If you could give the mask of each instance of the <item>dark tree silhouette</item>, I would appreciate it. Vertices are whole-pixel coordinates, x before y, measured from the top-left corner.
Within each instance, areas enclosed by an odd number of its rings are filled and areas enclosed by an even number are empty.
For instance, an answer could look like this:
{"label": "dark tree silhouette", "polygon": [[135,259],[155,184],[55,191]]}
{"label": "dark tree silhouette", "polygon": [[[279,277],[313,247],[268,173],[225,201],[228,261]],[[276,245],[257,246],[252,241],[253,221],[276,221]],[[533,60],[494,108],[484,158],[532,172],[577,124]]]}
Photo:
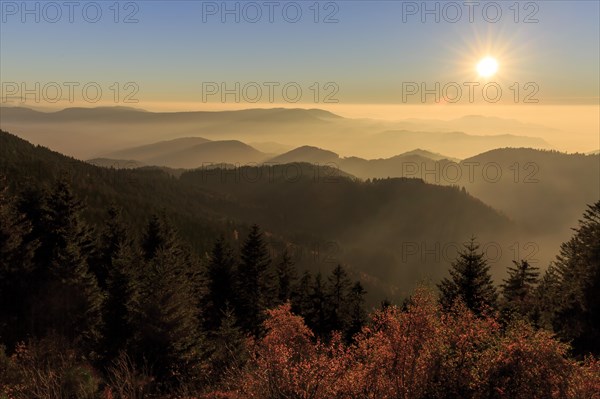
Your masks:
{"label": "dark tree silhouette", "polygon": [[524,259],[519,262],[513,261],[514,267],[508,267],[508,277],[501,286],[502,290],[502,297],[501,306],[504,314],[508,317],[518,316],[529,319],[534,318],[536,288],[539,278],[539,272],[537,267],[532,266]]}
{"label": "dark tree silhouette", "polygon": [[95,275],[90,271],[89,262],[93,249],[90,230],[81,217],[83,206],[71,191],[71,187],[65,179],[60,179],[54,186],[46,199],[43,214],[43,232],[39,239],[41,252],[46,259],[38,266],[43,268],[44,281],[32,311],[37,334],[53,330],[68,339],[91,349],[97,345],[101,338],[102,320],[102,310],[104,295],[100,289]]}
{"label": "dark tree silhouette", "polygon": [[358,280],[352,287],[347,297],[347,301],[349,312],[349,324],[346,333],[346,338],[349,342],[357,333],[361,331],[367,320],[367,313],[365,310],[365,298],[366,292],[361,283]]}
{"label": "dark tree silhouette", "polygon": [[309,313],[312,308],[311,297],[311,287],[313,278],[309,271],[304,271],[304,272],[295,287],[292,293],[292,310],[297,314],[301,315],[306,319]]}
{"label": "dark tree silhouette", "polygon": [[556,275],[554,295],[557,299],[556,307],[553,311],[553,325],[560,336],[571,342],[576,353],[583,354],[591,352],[596,354],[600,353],[600,288],[600,201],[588,207],[574,232],[573,237],[561,246],[560,253],[553,268]]}
{"label": "dark tree silhouette", "polygon": [[307,323],[318,336],[324,337],[328,331],[327,324],[327,300],[326,285],[323,281],[322,275],[319,271],[316,275],[310,288],[310,292],[309,296],[310,302],[310,308],[307,315],[306,314]]}
{"label": "dark tree silhouette", "polygon": [[209,346],[208,361],[212,375],[211,378],[215,382],[221,379],[230,368],[235,367],[241,367],[246,359],[246,352],[245,341],[246,337],[239,327],[233,309],[226,307],[223,312],[220,326],[214,330],[209,334],[210,341]]}
{"label": "dark tree silhouette", "polygon": [[344,331],[348,328],[350,322],[349,317],[349,309],[347,299],[351,289],[352,283],[342,265],[337,265],[328,278],[327,293],[327,325],[329,330]]}
{"label": "dark tree silhouette", "polygon": [[[17,210],[13,199],[9,197],[6,188],[0,190],[0,305],[0,336],[5,344],[11,348],[19,341],[28,334],[29,321],[26,315],[28,311],[29,302],[32,292],[35,288],[36,277],[32,274],[34,270],[33,260],[35,251],[39,244],[37,240],[27,241],[26,236],[32,231],[32,225],[26,217]],[[4,179],[0,177],[0,184],[4,184]]]}
{"label": "dark tree silhouette", "polygon": [[464,249],[459,253],[458,257],[452,264],[450,271],[450,278],[445,278],[438,286],[441,292],[440,302],[444,308],[450,308],[456,300],[460,300],[471,310],[480,316],[485,310],[496,306],[497,297],[497,293],[489,273],[489,267],[483,253],[478,252],[479,246],[475,241],[474,237],[469,242],[464,245]]}
{"label": "dark tree silhouette", "polygon": [[240,324],[245,330],[253,334],[258,335],[261,329],[261,325],[265,317],[264,311],[274,303],[274,288],[273,278],[269,268],[271,262],[267,247],[262,233],[258,225],[254,224],[251,228],[249,234],[244,243],[241,249],[241,261],[237,271],[238,282],[237,317]]}
{"label": "dark tree silhouette", "polygon": [[103,339],[104,355],[107,361],[114,360],[125,347],[133,335],[133,327],[130,319],[129,309],[137,299],[139,291],[138,281],[139,265],[137,261],[130,233],[123,223],[119,209],[112,207],[108,210],[105,227],[100,239],[96,271],[99,279],[106,292],[107,296],[104,308],[104,335]]}
{"label": "dark tree silhouette", "polygon": [[145,237],[155,236],[154,242],[161,243],[155,248],[146,247],[146,256],[153,254],[144,264],[140,282],[139,300],[134,302],[130,311],[132,315],[132,323],[135,331],[132,348],[138,363],[147,362],[159,380],[164,381],[171,386],[183,383],[188,378],[199,370],[202,351],[202,337],[200,327],[197,296],[194,290],[194,282],[189,279],[189,272],[192,267],[188,254],[178,240],[174,229],[163,220],[157,224],[161,227],[156,230],[157,218],[151,218]]}
{"label": "dark tree silhouette", "polygon": [[284,303],[292,298],[292,290],[297,278],[294,262],[286,249],[285,249],[282,254],[281,258],[276,267],[278,299],[278,303]]}
{"label": "dark tree silhouette", "polygon": [[222,235],[214,244],[206,272],[206,276],[207,292],[204,298],[204,321],[206,330],[215,330],[221,325],[221,321],[228,306],[235,302],[234,272],[235,260],[231,249]]}

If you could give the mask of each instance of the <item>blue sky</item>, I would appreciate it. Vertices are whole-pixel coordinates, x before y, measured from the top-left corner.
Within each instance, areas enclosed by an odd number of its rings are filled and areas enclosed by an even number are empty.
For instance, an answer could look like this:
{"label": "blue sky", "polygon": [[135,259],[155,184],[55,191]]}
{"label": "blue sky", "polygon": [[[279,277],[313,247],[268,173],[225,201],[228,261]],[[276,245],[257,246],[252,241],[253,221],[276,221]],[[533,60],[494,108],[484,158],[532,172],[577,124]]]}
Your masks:
{"label": "blue sky", "polygon": [[[343,103],[399,103],[403,82],[462,82],[477,79],[474,69],[478,59],[488,54],[497,58],[500,66],[496,79],[504,84],[536,82],[540,87],[539,99],[554,103],[597,102],[599,86],[599,1],[547,1],[529,2],[499,1],[487,8],[492,17],[497,3],[503,15],[495,24],[485,20],[482,9],[488,2],[481,2],[474,12],[474,22],[470,22],[463,2],[437,2],[441,20],[437,24],[431,14],[423,24],[420,14],[402,15],[423,6],[424,2],[382,1],[357,1],[317,2],[319,23],[314,23],[315,1],[276,2],[273,24],[268,21],[268,8],[263,1],[249,2],[157,1],[118,2],[119,22],[115,23],[115,1],[77,2],[71,24],[62,1],[54,2],[61,7],[62,16],[55,24],[48,21],[55,17],[55,10],[44,2],[12,2],[1,0],[0,53],[0,81],[6,82],[98,82],[107,86],[112,82],[137,82],[139,100],[171,102],[201,101],[202,82],[299,82],[305,91],[314,82],[335,82],[340,89],[336,97]],[[240,8],[240,24],[230,14],[224,24],[220,14],[224,5]],[[455,16],[449,3],[461,5],[462,17],[455,24],[443,19]],[[286,22],[282,9],[286,5],[290,19],[295,16],[296,3],[303,12],[297,23]],[[86,21],[82,9],[86,5],[90,21],[95,16],[96,4],[103,12],[97,24]],[[245,21],[243,17],[253,18],[256,4],[264,14],[256,23]],[[35,21],[36,14],[24,14],[23,3],[31,10],[39,9],[40,22]],[[332,13],[338,23],[324,23],[323,18]],[[138,23],[123,23],[124,18],[131,13]],[[538,23],[526,23],[522,20],[531,13]],[[216,15],[203,15],[203,11],[215,11]],[[436,2],[429,1],[427,7],[435,7]],[[514,20],[517,7],[519,22]]]}

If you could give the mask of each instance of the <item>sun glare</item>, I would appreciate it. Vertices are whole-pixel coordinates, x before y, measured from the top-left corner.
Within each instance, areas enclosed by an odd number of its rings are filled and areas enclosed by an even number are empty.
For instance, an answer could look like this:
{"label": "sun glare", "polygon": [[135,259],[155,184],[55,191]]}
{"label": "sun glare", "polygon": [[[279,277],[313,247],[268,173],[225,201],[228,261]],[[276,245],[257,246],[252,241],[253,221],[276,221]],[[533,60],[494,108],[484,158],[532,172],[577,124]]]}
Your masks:
{"label": "sun glare", "polygon": [[483,77],[488,78],[492,76],[497,72],[498,68],[498,63],[496,59],[488,56],[480,60],[476,68],[479,76]]}

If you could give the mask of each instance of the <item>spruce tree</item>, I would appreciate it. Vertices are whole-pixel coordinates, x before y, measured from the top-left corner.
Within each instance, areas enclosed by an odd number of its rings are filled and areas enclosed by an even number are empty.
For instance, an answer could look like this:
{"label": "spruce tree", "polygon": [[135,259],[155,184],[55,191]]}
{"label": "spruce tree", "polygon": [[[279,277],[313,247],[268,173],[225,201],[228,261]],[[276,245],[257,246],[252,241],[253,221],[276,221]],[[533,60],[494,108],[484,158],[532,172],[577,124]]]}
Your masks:
{"label": "spruce tree", "polygon": [[[15,200],[9,195],[6,187],[0,190],[0,305],[0,336],[5,344],[11,348],[28,333],[27,324],[28,303],[34,283],[33,270],[33,257],[38,241],[29,242],[24,238],[31,230],[31,223],[16,209]],[[0,177],[0,185],[4,184]]]}
{"label": "spruce tree", "polygon": [[155,247],[146,246],[144,251],[146,259],[144,263],[140,280],[139,299],[131,304],[130,313],[135,332],[132,345],[136,359],[141,364],[147,362],[154,372],[160,383],[168,389],[183,383],[197,372],[200,365],[202,341],[198,311],[198,302],[194,290],[194,282],[189,279],[189,258],[179,241],[173,228],[163,220],[152,218],[148,226],[145,239],[152,235],[159,244]]}
{"label": "spruce tree", "polygon": [[303,275],[298,282],[294,287],[292,294],[292,311],[296,314],[301,315],[308,322],[309,313],[312,308],[311,298],[312,276],[309,271],[304,271]]}
{"label": "spruce tree", "polygon": [[481,315],[485,310],[496,307],[497,293],[492,281],[489,271],[489,267],[483,253],[478,251],[479,245],[475,243],[475,238],[471,238],[470,242],[464,245],[464,249],[460,251],[457,259],[452,263],[450,271],[450,278],[444,278],[438,286],[441,293],[440,302],[444,308],[450,308],[456,300],[460,300],[471,310],[476,314]]}
{"label": "spruce tree", "polygon": [[297,278],[296,270],[292,259],[286,248],[282,254],[281,259],[277,265],[276,269],[277,279],[277,283],[278,303],[284,303],[291,299],[294,284]]}
{"label": "spruce tree", "polygon": [[346,300],[348,304],[349,312],[349,324],[347,328],[346,335],[347,341],[350,341],[357,333],[361,331],[365,324],[367,319],[367,314],[365,308],[365,298],[366,292],[361,283],[358,280],[352,287],[348,295]]}
{"label": "spruce tree", "polygon": [[45,262],[51,254],[51,247],[46,239],[48,238],[47,212],[46,201],[49,195],[47,190],[32,185],[28,185],[18,194],[15,205],[17,213],[21,214],[31,226],[23,237],[24,242],[35,247],[34,256],[32,260],[38,279],[49,271],[43,266]]}
{"label": "spruce tree", "polygon": [[349,311],[348,304],[346,300],[349,294],[352,284],[346,272],[341,265],[337,265],[328,278],[327,293],[327,318],[328,330],[333,331],[345,331],[349,324]]}
{"label": "spruce tree", "polygon": [[101,284],[105,289],[107,296],[104,308],[104,352],[105,360],[109,360],[116,358],[120,351],[123,350],[132,336],[132,328],[129,311],[133,302],[137,300],[138,289],[137,282],[137,276],[139,265],[136,258],[130,234],[122,221],[120,210],[111,206],[108,212],[108,216],[104,230],[101,235],[96,268]]}
{"label": "spruce tree", "polygon": [[121,210],[114,206],[110,206],[107,212],[105,222],[98,241],[98,248],[92,261],[92,269],[97,277],[100,287],[106,289],[106,280],[115,255],[121,251],[123,247],[127,246],[132,247],[132,241],[122,219]]}
{"label": "spruce tree", "polygon": [[42,337],[55,333],[80,346],[91,355],[95,355],[94,350],[99,344],[102,328],[102,310],[104,295],[100,289],[95,275],[91,272],[89,262],[93,254],[93,245],[90,228],[86,225],[81,216],[83,205],[75,198],[67,181],[61,178],[54,186],[49,194],[37,199],[26,196],[20,204],[32,218],[33,227],[28,239],[40,241],[34,256],[36,280],[31,282],[35,291],[29,299],[29,314],[30,332],[33,336]]}
{"label": "spruce tree", "polygon": [[600,288],[600,200],[594,204],[589,206],[570,240],[562,245],[554,266],[557,276],[557,280],[555,295],[557,299],[557,306],[554,310],[553,321],[554,328],[563,339],[570,341],[576,354],[600,353]]}
{"label": "spruce tree", "polygon": [[234,301],[234,270],[235,262],[232,251],[222,235],[214,244],[208,264],[206,272],[206,281],[207,291],[204,300],[204,320],[205,328],[212,331],[216,330],[220,325],[225,311]]}
{"label": "spruce tree", "polygon": [[[0,271],[5,271],[13,268],[11,262],[16,260],[14,258],[22,241],[27,228],[22,222],[23,217],[19,217],[13,203],[8,195],[6,186],[0,190]],[[0,176],[0,188],[4,185],[3,179]]]}
{"label": "spruce tree", "polygon": [[307,321],[307,325],[313,330],[315,334],[321,337],[326,337],[328,332],[329,332],[327,324],[328,320],[327,313],[327,299],[325,283],[323,281],[322,275],[319,271],[315,277],[310,290],[310,309],[308,310]]}
{"label": "spruce tree", "polygon": [[259,334],[263,320],[265,319],[264,311],[274,304],[274,283],[272,274],[269,269],[271,261],[263,235],[258,225],[251,226],[250,232],[241,249],[241,261],[239,265],[237,275],[238,294],[237,309],[237,317],[240,324],[245,330],[255,335]]}
{"label": "spruce tree", "polygon": [[517,315],[527,318],[531,318],[534,308],[535,292],[535,288],[538,282],[539,275],[538,268],[530,265],[525,259],[519,262],[513,261],[514,267],[508,267],[508,277],[501,286],[502,288],[502,308],[506,316],[513,316]]}
{"label": "spruce tree", "polygon": [[147,225],[142,239],[141,246],[143,254],[145,260],[149,260],[153,258],[158,250],[162,247],[170,247],[175,245],[175,234],[172,227],[166,221],[165,214],[161,215],[153,214],[151,217]]}
{"label": "spruce tree", "polygon": [[554,264],[550,264],[548,268],[540,280],[535,292],[535,299],[532,320],[536,326],[549,330],[553,329],[553,323],[554,313],[559,309],[560,299],[558,294],[560,285],[560,277]]}
{"label": "spruce tree", "polygon": [[217,329],[209,334],[210,341],[209,348],[208,362],[210,366],[209,369],[213,375],[211,378],[213,384],[219,383],[219,379],[224,377],[228,370],[235,367],[241,367],[244,363],[247,356],[245,342],[246,337],[237,325],[237,321],[233,309],[228,306],[223,310],[223,316],[220,324]]}

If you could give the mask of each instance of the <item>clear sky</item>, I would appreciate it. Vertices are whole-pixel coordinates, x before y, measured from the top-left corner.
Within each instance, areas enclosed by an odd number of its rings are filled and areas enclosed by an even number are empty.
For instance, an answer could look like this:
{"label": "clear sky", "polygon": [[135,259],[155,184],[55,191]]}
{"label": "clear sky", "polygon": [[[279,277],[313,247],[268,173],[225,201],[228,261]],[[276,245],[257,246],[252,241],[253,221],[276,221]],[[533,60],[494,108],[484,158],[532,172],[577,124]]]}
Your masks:
{"label": "clear sky", "polygon": [[[469,104],[466,82],[497,83],[502,89],[501,102],[523,102],[528,96],[542,104],[597,104],[599,93],[599,28],[600,10],[598,1],[502,1],[494,2],[320,1],[272,2],[224,1],[105,1],[87,2],[1,1],[0,70],[4,100],[21,97],[24,81],[28,89],[54,81],[63,87],[62,99],[68,98],[64,82],[79,82],[73,94],[76,104],[82,99],[81,86],[96,81],[103,91],[101,104],[116,97],[119,105],[133,105],[124,100],[127,95],[143,104],[170,104],[174,110],[180,104],[195,103],[209,107],[215,104],[236,105],[235,95],[221,96],[222,83],[233,89],[240,83],[241,104],[258,97],[257,105],[270,104],[269,89],[264,82],[275,82],[273,103],[282,103],[293,97],[297,86],[303,91],[298,104],[323,103],[326,98],[344,104],[413,103],[437,101],[434,94],[422,98],[419,92],[405,96],[412,89],[426,87],[442,95],[442,100],[456,97],[456,83],[462,90],[459,104]],[[474,70],[478,61],[489,54],[499,63],[498,73],[486,81]],[[39,106],[53,106],[45,97],[53,98],[53,87],[48,87]],[[251,84],[243,94],[242,87],[252,81],[261,86],[262,94]],[[281,87],[295,81],[285,98]],[[475,92],[475,101],[481,101],[482,94],[480,85]],[[118,82],[119,93],[111,84]]]}

